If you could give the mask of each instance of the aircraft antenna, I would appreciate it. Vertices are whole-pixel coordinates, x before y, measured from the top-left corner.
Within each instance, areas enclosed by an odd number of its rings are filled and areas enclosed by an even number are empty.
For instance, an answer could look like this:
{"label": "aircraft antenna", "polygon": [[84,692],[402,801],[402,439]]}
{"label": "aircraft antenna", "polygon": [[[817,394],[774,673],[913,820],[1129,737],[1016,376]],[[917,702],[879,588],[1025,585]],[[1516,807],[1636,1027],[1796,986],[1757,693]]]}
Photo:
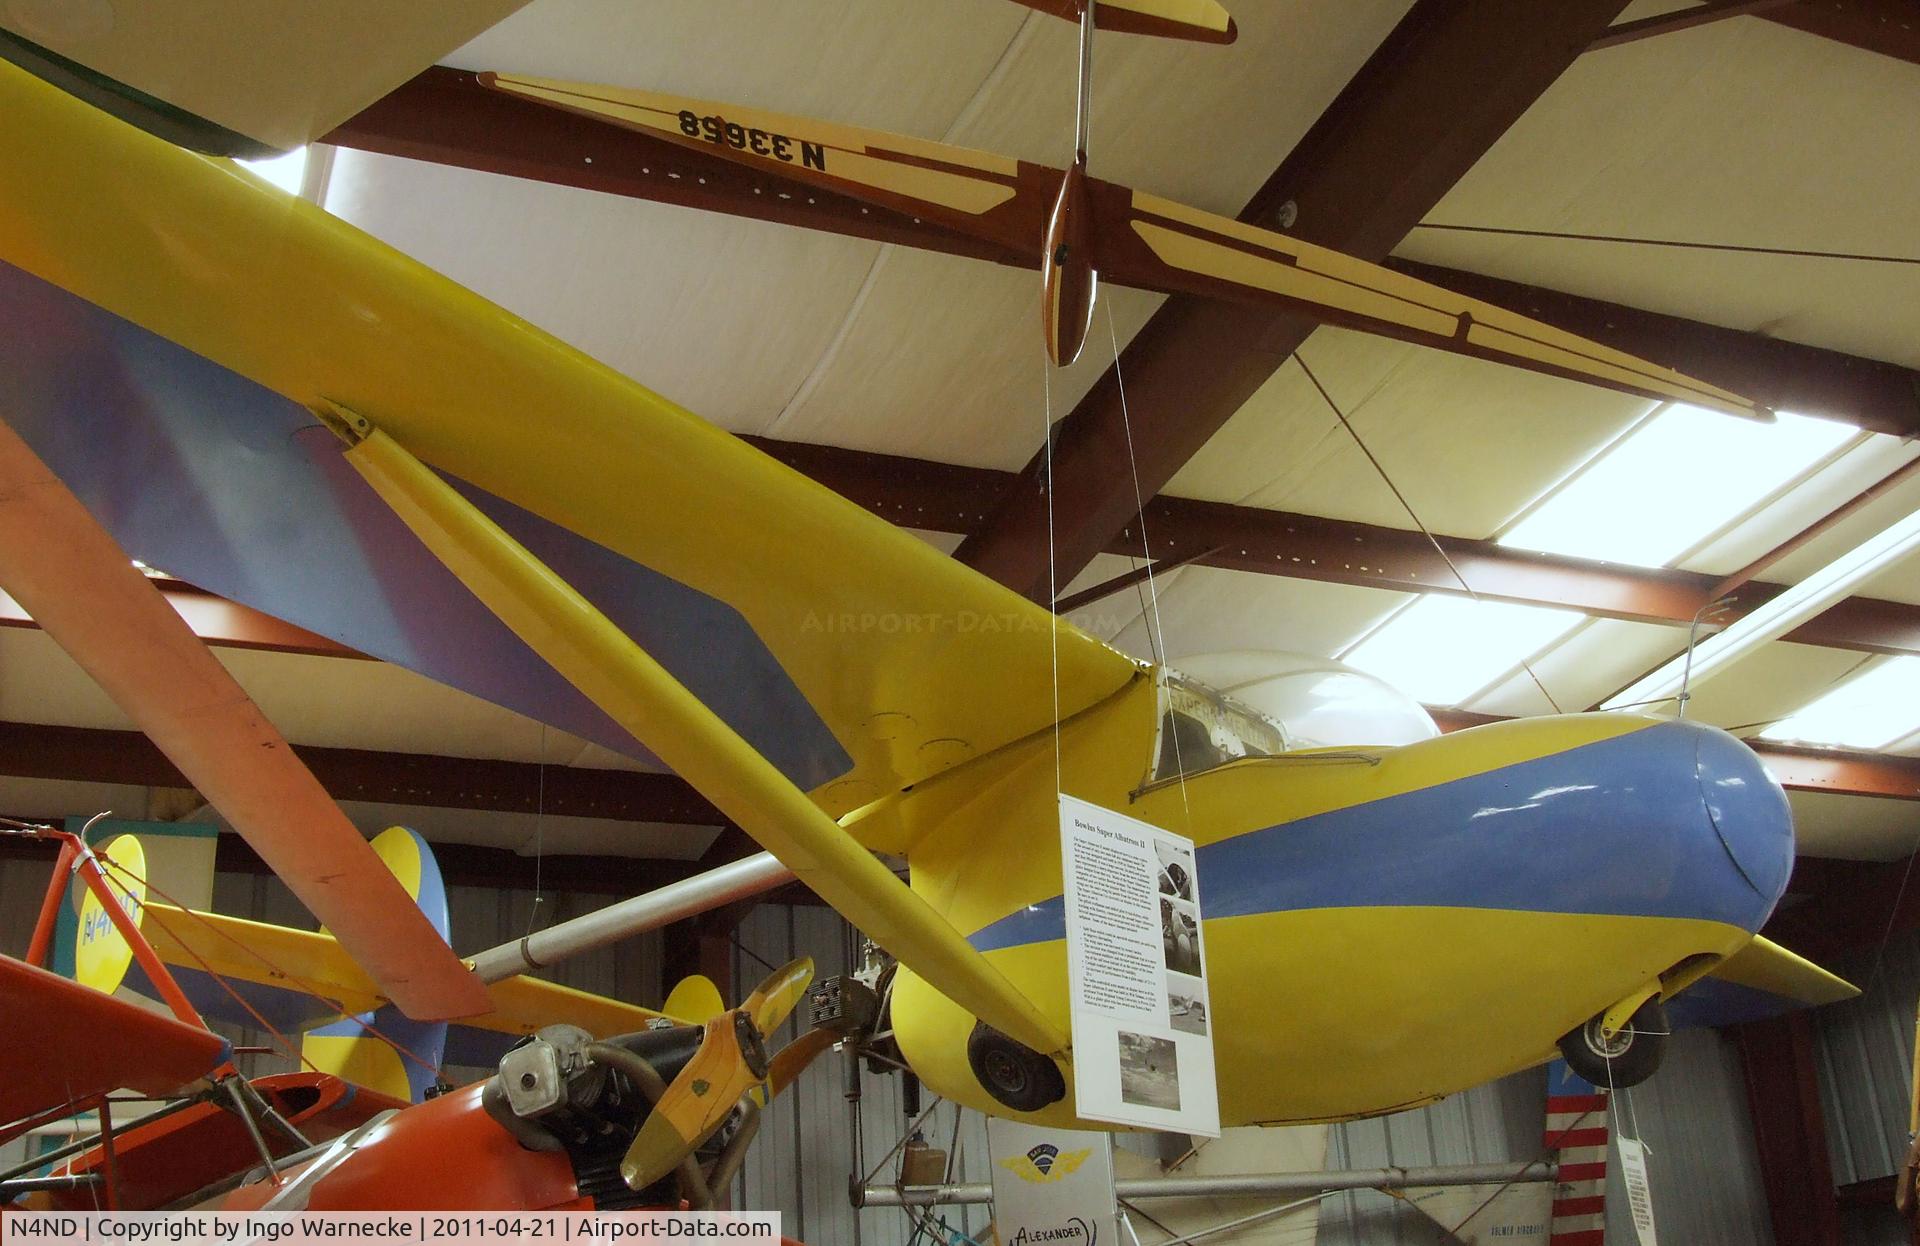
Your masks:
{"label": "aircraft antenna", "polygon": [[1716,622],[1731,609],[1733,600],[1730,596],[1717,599],[1706,604],[1694,615],[1690,625],[1681,685],[1676,698],[1676,717],[1684,720],[1690,696],[1691,669],[1700,631],[1704,623]]}

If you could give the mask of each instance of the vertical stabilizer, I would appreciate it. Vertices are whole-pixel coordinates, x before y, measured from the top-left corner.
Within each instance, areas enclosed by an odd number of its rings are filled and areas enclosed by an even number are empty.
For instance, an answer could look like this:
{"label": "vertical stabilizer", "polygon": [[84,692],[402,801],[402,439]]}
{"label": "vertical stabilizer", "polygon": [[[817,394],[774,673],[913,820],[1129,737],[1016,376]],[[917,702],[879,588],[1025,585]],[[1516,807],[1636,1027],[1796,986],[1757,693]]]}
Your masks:
{"label": "vertical stabilizer", "polygon": [[[302,1056],[320,1070],[397,1099],[419,1103],[438,1081],[445,1051],[448,1027],[444,1021],[419,1022],[409,1019],[393,1005],[310,1030],[302,1039]],[[389,827],[371,842],[377,856],[417,903],[443,941],[450,941],[449,909],[445,885],[436,860],[426,840],[408,827]]]}

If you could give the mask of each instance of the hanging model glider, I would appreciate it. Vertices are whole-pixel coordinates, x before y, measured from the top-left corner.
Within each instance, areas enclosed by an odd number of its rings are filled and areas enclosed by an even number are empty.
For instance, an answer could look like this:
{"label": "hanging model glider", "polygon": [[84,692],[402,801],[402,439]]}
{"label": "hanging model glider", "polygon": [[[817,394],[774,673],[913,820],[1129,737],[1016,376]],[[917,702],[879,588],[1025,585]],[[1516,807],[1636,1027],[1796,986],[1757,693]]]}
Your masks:
{"label": "hanging model glider", "polygon": [[[1751,400],[1480,300],[1471,299],[1357,258],[1090,176],[1088,154],[1094,29],[1135,17],[1135,7],[1098,0],[1022,0],[1036,9],[1079,20],[1081,31],[1074,162],[1066,171],[939,143],[744,107],[652,92],[489,72],[478,77],[485,86],[747,165],[797,187],[828,190],[948,228],[1029,260],[1042,274],[1042,326],[1049,357],[1057,366],[1073,363],[1086,340],[1099,277],[1142,289],[1270,306],[1357,329],[1661,400],[1679,401],[1751,417],[1767,417]],[[1224,14],[1196,4],[1189,17],[1190,30],[1234,30]]]}
{"label": "hanging model glider", "polygon": [[[1120,654],[688,413],[306,203],[114,120],[24,72],[1,68],[0,318],[25,329],[0,336],[0,417],[131,555],[212,590],[632,755],[663,760],[898,960],[891,1019],[904,1056],[934,1089],[983,1110],[1060,1123],[1074,1119],[1056,797],[1063,790],[1196,840],[1224,1124],[1347,1118],[1419,1104],[1564,1052],[1651,1072],[1664,1002],[1716,987],[1748,1008],[1841,998],[1852,988],[1755,936],[1787,883],[1793,837],[1785,799],[1749,749],[1713,728],[1625,714],[1510,722],[1392,747],[1315,749],[1302,726]],[[1186,289],[1205,272],[1220,290],[1641,392],[1747,410],[1738,399],[1522,320],[1382,281],[1377,269],[1087,180],[1096,266],[1114,279]],[[929,147],[910,151],[782,119],[687,109],[697,143],[711,114],[740,160],[784,134],[792,164],[817,163],[925,209],[987,218],[1059,175]],[[620,1164],[642,1178],[712,1124],[705,1106],[679,1097],[662,1127],[638,1124]],[[397,1116],[492,1155],[509,1133],[442,1098]],[[764,996],[700,1032],[719,1068],[752,1067]],[[553,1070],[608,1056],[592,1044],[547,1043]],[[577,1170],[608,1160],[562,1129],[552,1137]],[[906,858],[905,884],[874,853]],[[352,1197],[390,1193],[372,1176]]]}

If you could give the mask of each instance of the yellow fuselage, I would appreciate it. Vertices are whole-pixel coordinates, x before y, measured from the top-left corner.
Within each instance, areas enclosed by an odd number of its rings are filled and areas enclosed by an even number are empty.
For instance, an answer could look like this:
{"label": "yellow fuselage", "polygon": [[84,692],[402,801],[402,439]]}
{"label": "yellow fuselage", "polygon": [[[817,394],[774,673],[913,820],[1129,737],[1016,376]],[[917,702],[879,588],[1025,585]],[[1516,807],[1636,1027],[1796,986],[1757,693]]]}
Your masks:
{"label": "yellow fuselage", "polygon": [[[1350,1118],[1416,1105],[1550,1058],[1561,1035],[1667,974],[1670,990],[1747,944],[1783,886],[1792,848],[1783,798],[1742,745],[1709,728],[1625,715],[1581,715],[1501,724],[1394,749],[1250,759],[1142,790],[1154,741],[1155,690],[1144,680],[1061,730],[1058,757],[1063,791],[1195,839],[1223,1125]],[[908,853],[914,885],[1059,1024],[1069,1023],[1053,739],[1050,733],[954,771],[851,824],[870,844]],[[975,1020],[904,969],[896,982],[892,1017],[903,1052],[929,1087],[970,1106],[1003,1114],[970,1072],[965,1045]],[[1032,1118],[1064,1125],[1074,1120],[1070,1068],[1068,1096]],[[1721,788],[1719,816],[1701,781]]]}

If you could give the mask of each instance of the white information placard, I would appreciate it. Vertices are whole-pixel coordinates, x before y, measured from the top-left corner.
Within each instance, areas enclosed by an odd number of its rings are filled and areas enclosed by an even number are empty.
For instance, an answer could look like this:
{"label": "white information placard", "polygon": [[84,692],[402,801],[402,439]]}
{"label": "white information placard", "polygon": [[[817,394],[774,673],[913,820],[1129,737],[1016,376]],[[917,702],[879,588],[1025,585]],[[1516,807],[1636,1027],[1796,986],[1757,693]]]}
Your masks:
{"label": "white information placard", "polygon": [[1646,1156],[1648,1152],[1639,1140],[1621,1134],[1616,1136],[1616,1143],[1621,1162],[1623,1184],[1626,1191],[1630,1216],[1640,1246],[1658,1246]]}
{"label": "white information placard", "polygon": [[1063,1246],[1106,1246],[1117,1241],[1117,1203],[1111,1135],[1103,1133],[1048,1128],[990,1116],[987,1121],[994,1201],[994,1225],[1000,1246],[1036,1246],[1041,1243]]}
{"label": "white information placard", "polygon": [[1060,797],[1066,940],[1068,947],[1077,1114],[1083,1118],[1217,1138],[1220,1127],[1199,892],[1193,841],[1076,798]]}

